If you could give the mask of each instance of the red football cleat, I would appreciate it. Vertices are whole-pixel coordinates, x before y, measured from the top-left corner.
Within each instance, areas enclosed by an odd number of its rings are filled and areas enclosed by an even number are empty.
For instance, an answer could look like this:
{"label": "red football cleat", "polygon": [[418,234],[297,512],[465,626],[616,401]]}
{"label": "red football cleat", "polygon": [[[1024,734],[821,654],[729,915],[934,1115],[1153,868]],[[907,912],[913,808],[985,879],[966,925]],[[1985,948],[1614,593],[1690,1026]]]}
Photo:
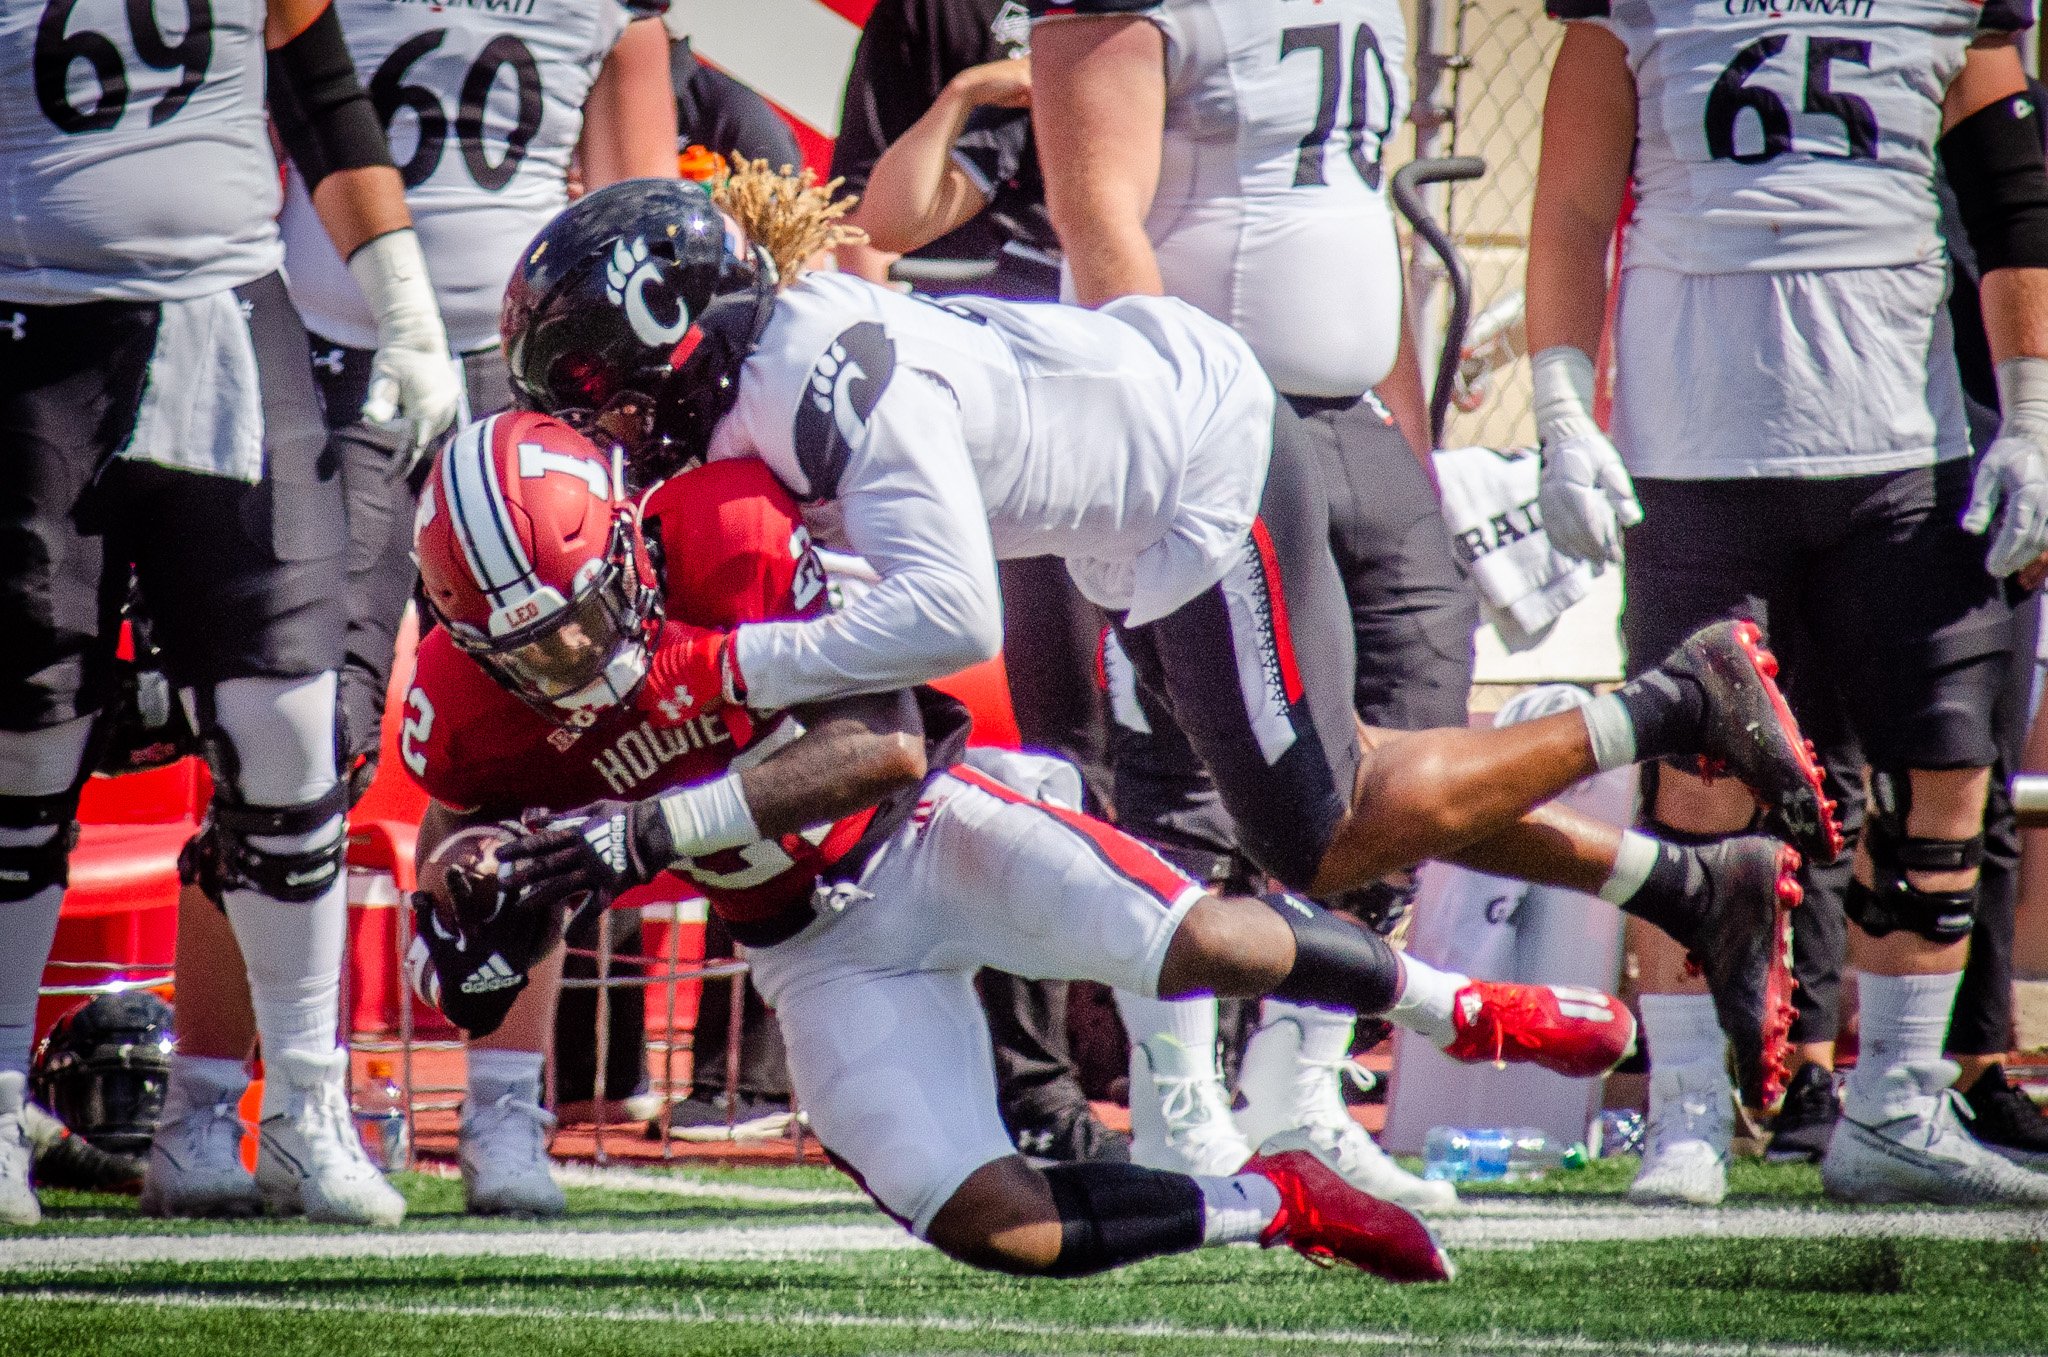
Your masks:
{"label": "red football cleat", "polygon": [[1443,1050],[1453,1058],[1468,1062],[1534,1063],[1571,1078],[1604,1075],[1634,1052],[1637,1031],[1634,1017],[1620,1001],[1600,991],[1570,986],[1543,986],[1474,980],[1457,993],[1452,1009],[1458,1037]]}
{"label": "red football cleat", "polygon": [[1263,1248],[1285,1245],[1322,1266],[1343,1262],[1386,1280],[1399,1283],[1450,1280],[1455,1270],[1428,1227],[1409,1210],[1356,1189],[1307,1148],[1256,1154],[1239,1170],[1268,1178],[1280,1192],[1282,1208],[1259,1241]]}

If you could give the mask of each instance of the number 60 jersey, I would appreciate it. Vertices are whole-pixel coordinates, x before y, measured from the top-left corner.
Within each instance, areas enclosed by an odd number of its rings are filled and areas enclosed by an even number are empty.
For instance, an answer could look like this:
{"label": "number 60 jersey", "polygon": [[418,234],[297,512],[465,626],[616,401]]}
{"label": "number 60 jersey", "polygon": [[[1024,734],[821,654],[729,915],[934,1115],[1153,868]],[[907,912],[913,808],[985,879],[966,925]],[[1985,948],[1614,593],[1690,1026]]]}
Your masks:
{"label": "number 60 jersey", "polygon": [[[632,19],[661,15],[667,0],[335,0],[354,62],[387,130],[453,349],[465,353],[496,345],[499,308],[506,280],[532,235],[567,204],[567,169],[582,132],[585,100],[604,63]],[[291,293],[310,331],[329,341],[368,350],[377,347],[375,322],[294,174],[283,219]]]}
{"label": "number 60 jersey", "polygon": [[1546,0],[1552,18],[1595,21],[1621,39],[1637,84],[1636,213],[1627,236],[1627,263],[1693,274],[1885,268],[1940,256],[1934,156],[1943,100],[1971,41],[1981,34],[2016,31],[2032,23],[2032,0]]}

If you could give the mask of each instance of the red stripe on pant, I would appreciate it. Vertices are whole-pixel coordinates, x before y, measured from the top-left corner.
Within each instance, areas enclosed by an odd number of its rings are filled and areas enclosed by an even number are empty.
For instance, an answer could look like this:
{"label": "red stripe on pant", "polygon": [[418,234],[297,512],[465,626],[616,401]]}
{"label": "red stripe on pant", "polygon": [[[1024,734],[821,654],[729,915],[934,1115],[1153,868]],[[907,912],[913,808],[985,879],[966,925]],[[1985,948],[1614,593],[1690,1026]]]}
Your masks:
{"label": "red stripe on pant", "polygon": [[1295,657],[1285,596],[1275,548],[1262,518],[1255,518],[1251,528],[1251,538],[1258,554],[1270,605],[1274,638],[1286,699],[1290,705],[1300,702],[1305,691]]}
{"label": "red stripe on pant", "polygon": [[1111,825],[1086,814],[1038,801],[1023,795],[967,765],[957,765],[948,770],[951,775],[1002,800],[1042,811],[1081,836],[1112,869],[1157,897],[1170,908],[1194,883],[1146,845]]}

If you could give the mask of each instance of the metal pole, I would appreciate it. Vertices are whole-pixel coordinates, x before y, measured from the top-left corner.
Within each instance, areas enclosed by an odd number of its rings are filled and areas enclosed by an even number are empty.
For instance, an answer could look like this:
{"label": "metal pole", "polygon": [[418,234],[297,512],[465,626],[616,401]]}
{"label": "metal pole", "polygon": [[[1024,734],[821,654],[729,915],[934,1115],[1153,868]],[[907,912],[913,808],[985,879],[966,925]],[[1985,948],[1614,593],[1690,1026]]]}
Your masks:
{"label": "metal pole", "polygon": [[677,1036],[676,1010],[678,984],[675,975],[679,969],[681,909],[680,902],[670,901],[669,905],[670,921],[667,939],[666,959],[667,964],[665,1033],[663,1063],[663,1098],[660,1115],[660,1134],[663,1162],[667,1163],[673,1160],[672,1138],[669,1133],[669,1114],[675,1100],[674,1059]]}
{"label": "metal pole", "polygon": [[410,1168],[417,1129],[414,1105],[416,1097],[413,1063],[414,1029],[411,987],[406,967],[406,962],[412,940],[410,905],[402,899],[394,908],[394,934],[396,938],[396,971],[399,1011],[399,1032],[401,1079],[404,1094],[406,1127],[405,1168]]}
{"label": "metal pole", "polygon": [[595,1071],[593,1080],[594,1160],[600,1167],[609,1162],[604,1140],[607,1114],[609,1031],[609,989],[611,956],[610,917],[609,910],[599,915],[597,928],[595,1005]]}
{"label": "metal pole", "polygon": [[740,1074],[741,1052],[741,1029],[744,1007],[744,987],[747,982],[746,975],[743,971],[733,975],[730,980],[729,1019],[726,1058],[726,1111],[729,1143],[735,1139],[734,1130],[737,1118],[737,1088]]}

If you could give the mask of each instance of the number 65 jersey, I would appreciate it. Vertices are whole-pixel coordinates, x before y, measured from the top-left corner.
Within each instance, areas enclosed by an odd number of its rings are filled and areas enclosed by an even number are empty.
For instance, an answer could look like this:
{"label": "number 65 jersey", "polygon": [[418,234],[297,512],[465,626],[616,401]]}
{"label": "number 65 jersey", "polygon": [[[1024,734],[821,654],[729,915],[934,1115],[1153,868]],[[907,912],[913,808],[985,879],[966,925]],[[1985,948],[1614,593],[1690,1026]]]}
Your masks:
{"label": "number 65 jersey", "polygon": [[1694,274],[1891,267],[1936,258],[1941,252],[1933,175],[1943,99],[1974,37],[2018,30],[2033,23],[2031,0],[1546,0],[1553,18],[1597,22],[1622,41],[1637,84],[1636,212],[1626,240],[1626,262]]}
{"label": "number 65 jersey", "polygon": [[[354,62],[386,128],[453,349],[464,353],[495,346],[503,287],[520,253],[539,229],[567,204],[567,171],[582,131],[585,100],[604,62],[632,19],[661,15],[667,0],[335,0]],[[367,350],[377,347],[374,320],[294,173],[290,181],[283,223],[291,293],[310,331],[336,343]]]}

